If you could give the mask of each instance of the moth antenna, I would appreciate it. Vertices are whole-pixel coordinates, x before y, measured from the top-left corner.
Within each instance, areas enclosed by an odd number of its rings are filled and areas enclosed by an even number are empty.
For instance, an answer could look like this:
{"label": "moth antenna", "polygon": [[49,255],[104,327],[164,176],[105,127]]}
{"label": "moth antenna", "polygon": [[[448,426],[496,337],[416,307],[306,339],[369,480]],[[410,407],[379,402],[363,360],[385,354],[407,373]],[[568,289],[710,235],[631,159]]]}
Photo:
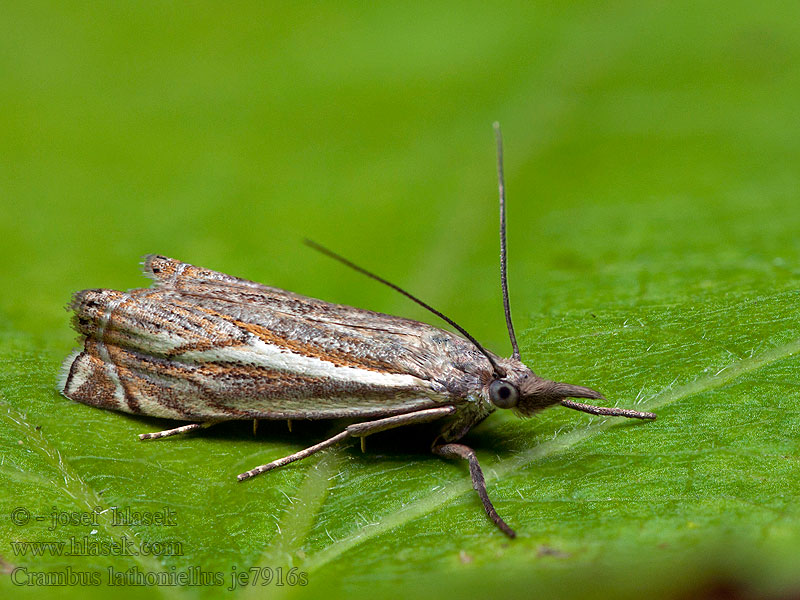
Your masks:
{"label": "moth antenna", "polygon": [[507,276],[507,252],[506,229],[505,190],[503,162],[503,145],[502,134],[499,122],[494,122],[493,126],[495,131],[497,151],[497,167],[499,194],[500,220],[500,234],[501,284],[503,296],[503,304],[507,327],[513,351],[512,358],[520,360],[520,353],[511,316]]}
{"label": "moth antenna", "polygon": [[500,379],[506,377],[506,371],[501,367],[497,363],[488,351],[468,332],[454,321],[442,313],[397,285],[392,283],[373,273],[357,265],[347,259],[323,246],[309,239],[305,239],[304,243],[308,246],[318,251],[327,256],[336,260],[358,272],[387,286],[395,290],[442,319],[456,329],[463,335],[485,356],[492,366],[496,378]]}

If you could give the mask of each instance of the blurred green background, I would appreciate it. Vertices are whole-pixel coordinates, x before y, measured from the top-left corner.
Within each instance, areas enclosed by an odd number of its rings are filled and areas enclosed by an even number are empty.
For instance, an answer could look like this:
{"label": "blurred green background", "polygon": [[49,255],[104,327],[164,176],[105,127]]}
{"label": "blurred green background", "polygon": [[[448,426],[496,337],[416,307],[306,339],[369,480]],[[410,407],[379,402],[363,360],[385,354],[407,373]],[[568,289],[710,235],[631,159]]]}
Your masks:
{"label": "blurred green background", "polygon": [[[800,6],[793,2],[249,3],[53,3],[33,1],[0,7],[0,249],[7,258],[0,272],[0,570],[126,572],[223,572],[226,585],[125,587],[123,594],[158,598],[274,595],[294,597],[482,597],[486,594],[574,597],[778,597],[799,593],[798,410],[800,331],[797,318],[800,241]],[[264,424],[255,439],[246,424],[229,424],[196,436],[139,445],[134,434],[164,428],[165,422],[104,412],[68,401],[54,391],[59,365],[76,343],[63,308],[75,290],[90,287],[128,288],[146,285],[136,266],[143,254],[155,252],[315,297],[436,322],[400,296],[308,250],[300,241],[309,236],[413,291],[465,326],[495,352],[509,354],[498,283],[493,120],[502,122],[506,140],[511,297],[524,360],[540,375],[598,387],[614,404],[658,411],[656,423],[619,423],[554,409],[526,422],[496,414],[468,437],[481,457],[498,510],[521,534],[511,543],[486,520],[463,467],[409,450],[402,435],[370,442],[366,455],[349,445],[240,485],[234,475],[323,438],[328,426]],[[115,526],[102,516],[98,527],[15,525],[7,516],[20,505],[34,515],[121,507],[177,510],[179,527]],[[68,541],[72,538],[180,541],[180,556],[22,556],[12,541]],[[231,573],[252,567],[299,568],[308,577],[308,586],[249,586],[228,592]],[[3,575],[0,589],[15,596],[104,596],[106,590],[15,585]]]}

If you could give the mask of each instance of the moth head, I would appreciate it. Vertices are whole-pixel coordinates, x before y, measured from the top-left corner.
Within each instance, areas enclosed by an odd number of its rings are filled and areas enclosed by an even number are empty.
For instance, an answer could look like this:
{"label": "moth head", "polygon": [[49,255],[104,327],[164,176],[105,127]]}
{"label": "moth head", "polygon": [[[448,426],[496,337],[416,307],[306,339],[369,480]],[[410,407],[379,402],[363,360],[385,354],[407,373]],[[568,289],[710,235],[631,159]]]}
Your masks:
{"label": "moth head", "polygon": [[547,380],[535,376],[524,381],[520,391],[520,399],[516,407],[516,412],[523,416],[529,416],[540,410],[560,403],[569,398],[605,399],[603,395],[593,389],[583,386]]}
{"label": "moth head", "polygon": [[[491,404],[498,408],[511,409],[522,416],[529,416],[542,409],[559,404],[568,398],[604,399],[603,395],[588,387],[547,380],[539,377],[520,363],[516,368],[507,368],[505,377],[500,378],[496,377],[487,385],[487,395]],[[518,362],[511,359],[506,359],[505,364],[509,366],[512,362]]]}

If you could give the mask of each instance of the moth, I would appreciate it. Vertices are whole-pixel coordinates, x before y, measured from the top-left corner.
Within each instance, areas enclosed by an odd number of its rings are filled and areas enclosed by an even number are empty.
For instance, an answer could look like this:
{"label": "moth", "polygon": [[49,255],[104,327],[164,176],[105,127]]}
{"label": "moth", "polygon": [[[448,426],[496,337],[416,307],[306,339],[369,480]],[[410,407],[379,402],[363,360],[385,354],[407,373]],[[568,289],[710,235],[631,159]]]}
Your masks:
{"label": "moth", "polygon": [[511,317],[507,278],[506,217],[501,134],[495,123],[500,205],[501,287],[512,356],[504,359],[486,349],[460,325],[408,292],[311,241],[313,247],[410,298],[452,326],[458,334],[422,322],[315,299],[157,255],[144,257],[144,273],[153,280],[151,287],[124,292],[106,289],[90,289],[77,292],[68,308],[75,312],[72,322],[84,346],[65,361],[59,388],[67,398],[100,408],[191,422],[184,426],[138,436],[143,440],[162,438],[233,420],[283,419],[287,420],[352,419],[339,434],[303,450],[239,474],[239,481],[304,458],[350,437],[361,438],[397,427],[433,422],[441,424],[430,449],[441,457],[467,459],[473,485],[489,518],[509,537],[517,535],[498,514],[488,496],[484,478],[474,450],[460,442],[466,433],[497,409],[511,410],[525,417],[554,405],[598,415],[654,420],[653,413],[579,403],[569,398],[604,400],[604,396],[589,387],[542,379],[522,362]]}

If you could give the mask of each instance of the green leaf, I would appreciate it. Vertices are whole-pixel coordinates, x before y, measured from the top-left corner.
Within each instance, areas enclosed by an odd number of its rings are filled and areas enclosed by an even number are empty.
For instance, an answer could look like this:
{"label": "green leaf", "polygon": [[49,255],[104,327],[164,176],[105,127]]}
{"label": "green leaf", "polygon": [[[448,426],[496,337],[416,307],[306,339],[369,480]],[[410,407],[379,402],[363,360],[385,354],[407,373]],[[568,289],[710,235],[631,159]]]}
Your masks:
{"label": "green leaf", "polygon": [[[799,178],[800,20],[795,4],[711,3],[522,4],[498,8],[492,4],[271,6],[255,3],[238,13],[214,6],[90,5],[78,8],[43,2],[9,6],[0,25],[1,249],[6,256],[0,300],[0,553],[0,592],[10,597],[107,597],[109,591],[135,597],[427,597],[636,597],[792,595],[800,588],[795,559],[800,551],[800,468]],[[465,438],[481,459],[494,505],[520,536],[511,542],[490,523],[473,491],[465,465],[428,454],[431,430],[387,432],[368,439],[366,453],[348,443],[240,484],[235,475],[339,432],[342,423],[274,422],[224,424],[189,435],[141,444],[135,434],[168,428],[176,423],[107,412],[72,402],[57,393],[58,369],[75,344],[63,307],[74,290],[92,287],[124,289],[148,284],[135,271],[140,256],[153,251],[311,296],[440,323],[392,292],[307,251],[299,241],[309,236],[411,290],[459,322],[494,351],[509,353],[497,277],[496,190],[491,122],[502,122],[506,143],[511,301],[524,360],[541,376],[599,388],[613,405],[656,411],[655,423],[597,418],[558,407],[526,420],[494,414]]]}

